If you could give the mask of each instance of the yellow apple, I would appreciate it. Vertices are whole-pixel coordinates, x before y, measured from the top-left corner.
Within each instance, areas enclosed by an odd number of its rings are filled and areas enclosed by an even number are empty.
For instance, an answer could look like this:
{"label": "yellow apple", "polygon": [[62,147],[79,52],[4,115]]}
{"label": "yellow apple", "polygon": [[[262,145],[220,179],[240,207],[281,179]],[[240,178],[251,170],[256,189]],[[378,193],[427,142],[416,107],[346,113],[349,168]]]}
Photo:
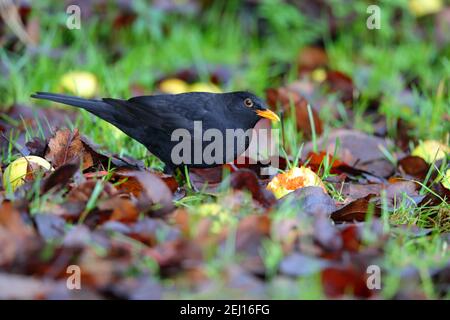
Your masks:
{"label": "yellow apple", "polygon": [[446,145],[443,144],[438,141],[434,140],[427,140],[422,142],[410,153],[414,156],[422,157],[420,158],[424,159],[427,163],[432,163],[433,161],[437,161],[443,159],[450,152],[450,148]]}
{"label": "yellow apple", "polygon": [[290,193],[300,188],[308,186],[317,186],[322,188],[326,194],[327,191],[323,183],[319,177],[310,169],[306,167],[302,166],[303,167],[296,167],[292,168],[288,171],[277,175],[273,178],[267,186],[268,190],[272,191],[277,199],[281,198]]}
{"label": "yellow apple", "polygon": [[409,0],[409,8],[412,13],[416,16],[418,17],[422,16],[439,12],[443,7],[443,3],[442,0]]}
{"label": "yellow apple", "polygon": [[60,85],[63,91],[67,91],[73,94],[86,98],[90,98],[94,97],[97,92],[98,88],[98,84],[97,79],[94,74],[84,71],[72,71],[64,74],[60,81]]}
{"label": "yellow apple", "polygon": [[180,79],[174,78],[169,78],[160,82],[159,86],[159,90],[164,93],[171,94],[175,94],[184,93],[189,91],[188,89],[189,85],[184,81]]}
{"label": "yellow apple", "polygon": [[450,169],[447,169],[442,181],[442,184],[445,188],[450,190]]}
{"label": "yellow apple", "polygon": [[3,185],[5,190],[11,189],[12,191],[16,190],[19,186],[24,184],[27,178],[32,177],[34,173],[40,170],[48,171],[53,170],[49,162],[42,158],[35,156],[25,156],[17,159],[8,165],[4,173],[3,178]]}
{"label": "yellow apple", "polygon": [[222,92],[220,88],[214,84],[212,83],[203,83],[200,82],[190,85],[189,90],[191,92],[205,92],[216,93],[220,93]]}

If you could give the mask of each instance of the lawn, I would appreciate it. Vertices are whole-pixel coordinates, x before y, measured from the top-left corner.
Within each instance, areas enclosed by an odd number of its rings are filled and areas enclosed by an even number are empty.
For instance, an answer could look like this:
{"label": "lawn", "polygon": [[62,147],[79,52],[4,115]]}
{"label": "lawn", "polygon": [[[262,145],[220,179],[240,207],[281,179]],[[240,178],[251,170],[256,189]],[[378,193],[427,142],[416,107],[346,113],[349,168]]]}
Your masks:
{"label": "lawn", "polygon": [[[449,165],[450,113],[450,4],[443,1],[378,1],[380,28],[368,28],[370,1],[352,1],[344,5],[339,1],[157,1],[153,6],[144,1],[97,1],[81,3],[81,28],[68,29],[67,3],[45,0],[19,7],[19,23],[12,16],[0,22],[0,162],[2,179],[7,180],[0,189],[0,298],[193,299],[325,299],[329,298],[422,299],[450,299],[450,169]],[[164,164],[142,145],[108,123],[83,110],[30,98],[31,94],[40,91],[85,95],[84,89],[74,83],[72,71],[83,71],[94,77],[90,97],[129,98],[133,96],[184,91],[250,91],[262,98],[284,119],[272,126],[281,132],[279,175],[299,167],[318,178],[308,187],[303,176],[292,182],[296,190],[278,199],[266,186],[275,176],[260,176],[259,165],[238,167],[231,165],[202,170],[182,170],[173,176],[163,174]],[[17,188],[8,180],[7,167],[13,161],[30,154],[46,159],[56,171],[43,172],[25,161],[27,177]],[[80,267],[81,289],[71,291],[69,265]]]}

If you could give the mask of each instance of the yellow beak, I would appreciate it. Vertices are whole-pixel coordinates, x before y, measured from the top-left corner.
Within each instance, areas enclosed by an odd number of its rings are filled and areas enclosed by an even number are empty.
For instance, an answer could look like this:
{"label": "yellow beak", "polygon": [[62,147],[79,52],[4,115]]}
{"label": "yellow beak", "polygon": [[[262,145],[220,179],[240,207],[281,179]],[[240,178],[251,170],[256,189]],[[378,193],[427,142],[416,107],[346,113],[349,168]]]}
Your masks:
{"label": "yellow beak", "polygon": [[280,121],[280,119],[277,114],[270,110],[256,110],[257,115],[261,117],[269,119],[273,121]]}

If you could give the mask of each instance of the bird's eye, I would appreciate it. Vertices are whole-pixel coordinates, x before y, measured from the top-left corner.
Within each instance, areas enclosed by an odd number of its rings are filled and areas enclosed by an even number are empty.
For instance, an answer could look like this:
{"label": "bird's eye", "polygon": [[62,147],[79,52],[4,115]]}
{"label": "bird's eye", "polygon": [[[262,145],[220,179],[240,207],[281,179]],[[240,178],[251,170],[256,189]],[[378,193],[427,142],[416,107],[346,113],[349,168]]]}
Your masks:
{"label": "bird's eye", "polygon": [[250,98],[246,98],[244,101],[245,106],[250,108],[253,107],[254,103],[253,102]]}

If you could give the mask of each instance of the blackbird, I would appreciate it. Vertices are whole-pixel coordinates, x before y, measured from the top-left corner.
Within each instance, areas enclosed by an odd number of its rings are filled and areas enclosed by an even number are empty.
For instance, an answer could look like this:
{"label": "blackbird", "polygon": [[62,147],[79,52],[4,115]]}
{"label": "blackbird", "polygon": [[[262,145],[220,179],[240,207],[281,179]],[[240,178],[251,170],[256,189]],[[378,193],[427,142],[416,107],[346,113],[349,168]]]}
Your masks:
{"label": "blackbird", "polygon": [[[240,91],[220,94],[200,92],[194,92],[178,94],[169,94],[133,97],[128,100],[105,98],[97,100],[52,93],[38,92],[32,95],[33,98],[48,100],[84,109],[117,127],[126,134],[141,143],[152,153],[165,163],[165,172],[171,173],[178,167],[184,165],[195,168],[204,168],[216,166],[233,160],[249,147],[251,136],[247,134],[262,117],[279,122],[279,118],[274,112],[270,111],[265,103],[252,93]],[[181,141],[171,137],[176,129],[186,129],[181,132],[188,133],[190,149],[181,151],[181,159],[174,159],[172,150]],[[213,129],[223,135],[224,139],[213,138],[222,149],[213,151],[214,159],[203,159],[202,154],[213,139],[202,135],[209,129]],[[239,133],[235,135],[233,143],[227,143],[226,138],[227,128]],[[190,151],[189,155],[183,154]]]}

